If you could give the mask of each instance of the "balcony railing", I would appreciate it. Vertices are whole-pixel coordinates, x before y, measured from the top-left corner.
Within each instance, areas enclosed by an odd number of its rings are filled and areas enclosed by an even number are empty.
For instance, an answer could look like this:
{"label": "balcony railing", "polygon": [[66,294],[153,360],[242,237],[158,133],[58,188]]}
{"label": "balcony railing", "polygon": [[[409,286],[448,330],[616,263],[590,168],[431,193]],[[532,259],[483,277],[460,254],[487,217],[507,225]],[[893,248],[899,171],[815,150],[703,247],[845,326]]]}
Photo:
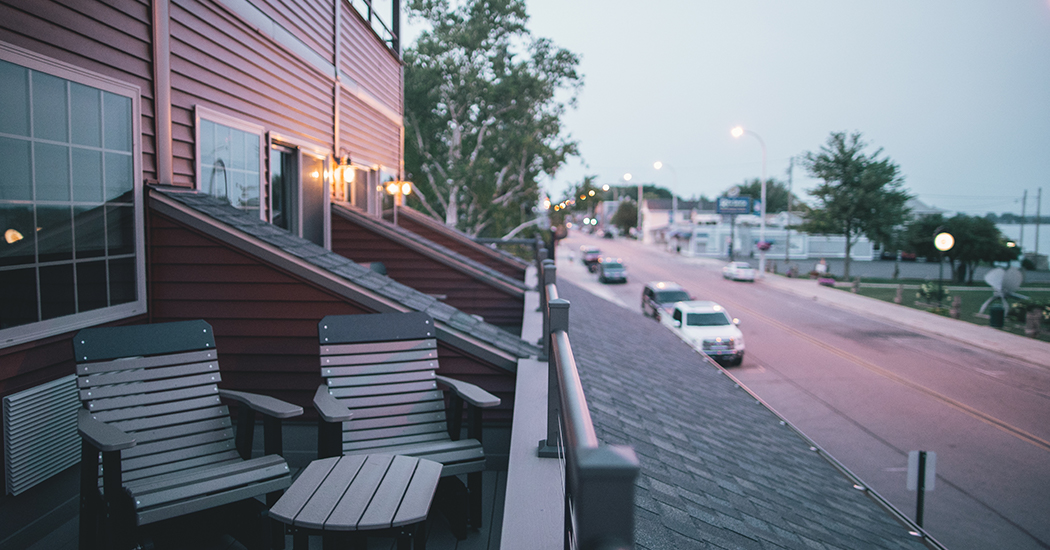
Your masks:
{"label": "balcony railing", "polygon": [[569,336],[569,301],[559,298],[556,283],[556,269],[553,260],[546,259],[546,249],[537,247],[537,261],[539,269],[540,308],[543,314],[543,357],[548,363],[548,382],[547,439],[540,444],[539,456],[564,460],[565,484],[564,544],[566,549],[607,550],[634,547],[634,483],[639,471],[639,463],[632,447],[600,444],[597,438],[578,371]]}

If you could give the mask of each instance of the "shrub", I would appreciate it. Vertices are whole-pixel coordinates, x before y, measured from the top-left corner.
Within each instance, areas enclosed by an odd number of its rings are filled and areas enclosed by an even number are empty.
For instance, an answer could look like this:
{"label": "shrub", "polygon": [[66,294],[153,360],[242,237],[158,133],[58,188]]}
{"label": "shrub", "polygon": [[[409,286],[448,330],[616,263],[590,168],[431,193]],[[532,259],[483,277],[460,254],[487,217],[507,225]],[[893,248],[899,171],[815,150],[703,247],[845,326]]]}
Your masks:
{"label": "shrub", "polygon": [[948,288],[944,288],[936,282],[928,281],[921,285],[916,296],[919,300],[930,303],[935,302],[940,302],[944,301],[948,298],[950,293]]}

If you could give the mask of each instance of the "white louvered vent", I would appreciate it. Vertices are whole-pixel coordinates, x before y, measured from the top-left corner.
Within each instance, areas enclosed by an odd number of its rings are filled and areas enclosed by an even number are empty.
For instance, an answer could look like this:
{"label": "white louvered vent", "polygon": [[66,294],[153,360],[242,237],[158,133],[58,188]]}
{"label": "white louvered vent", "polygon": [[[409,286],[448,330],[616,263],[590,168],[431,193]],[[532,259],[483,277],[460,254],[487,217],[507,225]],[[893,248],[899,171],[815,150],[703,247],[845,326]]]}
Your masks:
{"label": "white louvered vent", "polygon": [[4,449],[6,489],[11,495],[18,495],[79,461],[80,440],[77,427],[77,410],[80,405],[74,374],[3,398]]}

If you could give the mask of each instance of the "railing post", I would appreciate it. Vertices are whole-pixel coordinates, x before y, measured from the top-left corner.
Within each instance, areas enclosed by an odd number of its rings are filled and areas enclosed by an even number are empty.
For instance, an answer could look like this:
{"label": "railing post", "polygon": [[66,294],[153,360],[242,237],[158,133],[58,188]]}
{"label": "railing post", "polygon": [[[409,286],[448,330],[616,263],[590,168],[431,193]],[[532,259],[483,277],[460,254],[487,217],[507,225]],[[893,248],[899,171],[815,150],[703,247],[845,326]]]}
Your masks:
{"label": "railing post", "polygon": [[540,343],[542,349],[539,361],[548,361],[550,349],[550,333],[549,310],[548,305],[550,298],[548,291],[548,286],[556,284],[556,267],[553,261],[549,260],[544,260],[541,265],[542,267],[540,274],[540,309],[543,323],[542,332],[542,340]]}
{"label": "railing post", "polygon": [[640,468],[639,462],[632,448],[625,446],[600,446],[596,448],[575,449],[577,473],[575,480],[570,480],[576,523],[576,540],[579,548],[584,550],[625,549],[634,548],[634,521],[635,513],[634,484]]}
{"label": "railing post", "polygon": [[[556,363],[557,358],[550,358],[548,362],[548,385],[547,438],[539,442],[538,456],[545,458],[557,458],[559,454],[559,438],[561,409],[562,405],[558,380],[558,369]],[[545,323],[545,349],[549,357],[551,335],[558,331],[568,331],[568,319],[569,301],[562,299],[552,299],[547,305]]]}

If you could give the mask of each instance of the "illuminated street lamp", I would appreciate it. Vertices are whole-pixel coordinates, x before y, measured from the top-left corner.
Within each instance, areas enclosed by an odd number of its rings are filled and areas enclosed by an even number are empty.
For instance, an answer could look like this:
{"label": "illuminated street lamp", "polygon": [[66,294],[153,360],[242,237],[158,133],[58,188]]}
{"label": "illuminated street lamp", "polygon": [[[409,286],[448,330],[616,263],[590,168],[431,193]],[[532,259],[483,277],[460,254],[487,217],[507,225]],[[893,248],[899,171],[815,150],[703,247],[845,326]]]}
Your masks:
{"label": "illuminated street lamp", "polygon": [[412,183],[407,181],[389,181],[386,186],[386,192],[394,197],[393,216],[393,224],[398,225],[398,208],[402,203],[403,197],[412,193]]}
{"label": "illuminated street lamp", "polygon": [[[756,133],[746,129],[741,126],[737,126],[731,130],[731,135],[735,138],[739,138],[746,133],[751,135],[759,141],[762,151],[762,169],[760,185],[760,241],[765,244],[766,210],[766,171],[767,157],[766,146],[763,139]],[[765,256],[766,250],[760,246],[759,275],[760,278],[765,278]]]}

